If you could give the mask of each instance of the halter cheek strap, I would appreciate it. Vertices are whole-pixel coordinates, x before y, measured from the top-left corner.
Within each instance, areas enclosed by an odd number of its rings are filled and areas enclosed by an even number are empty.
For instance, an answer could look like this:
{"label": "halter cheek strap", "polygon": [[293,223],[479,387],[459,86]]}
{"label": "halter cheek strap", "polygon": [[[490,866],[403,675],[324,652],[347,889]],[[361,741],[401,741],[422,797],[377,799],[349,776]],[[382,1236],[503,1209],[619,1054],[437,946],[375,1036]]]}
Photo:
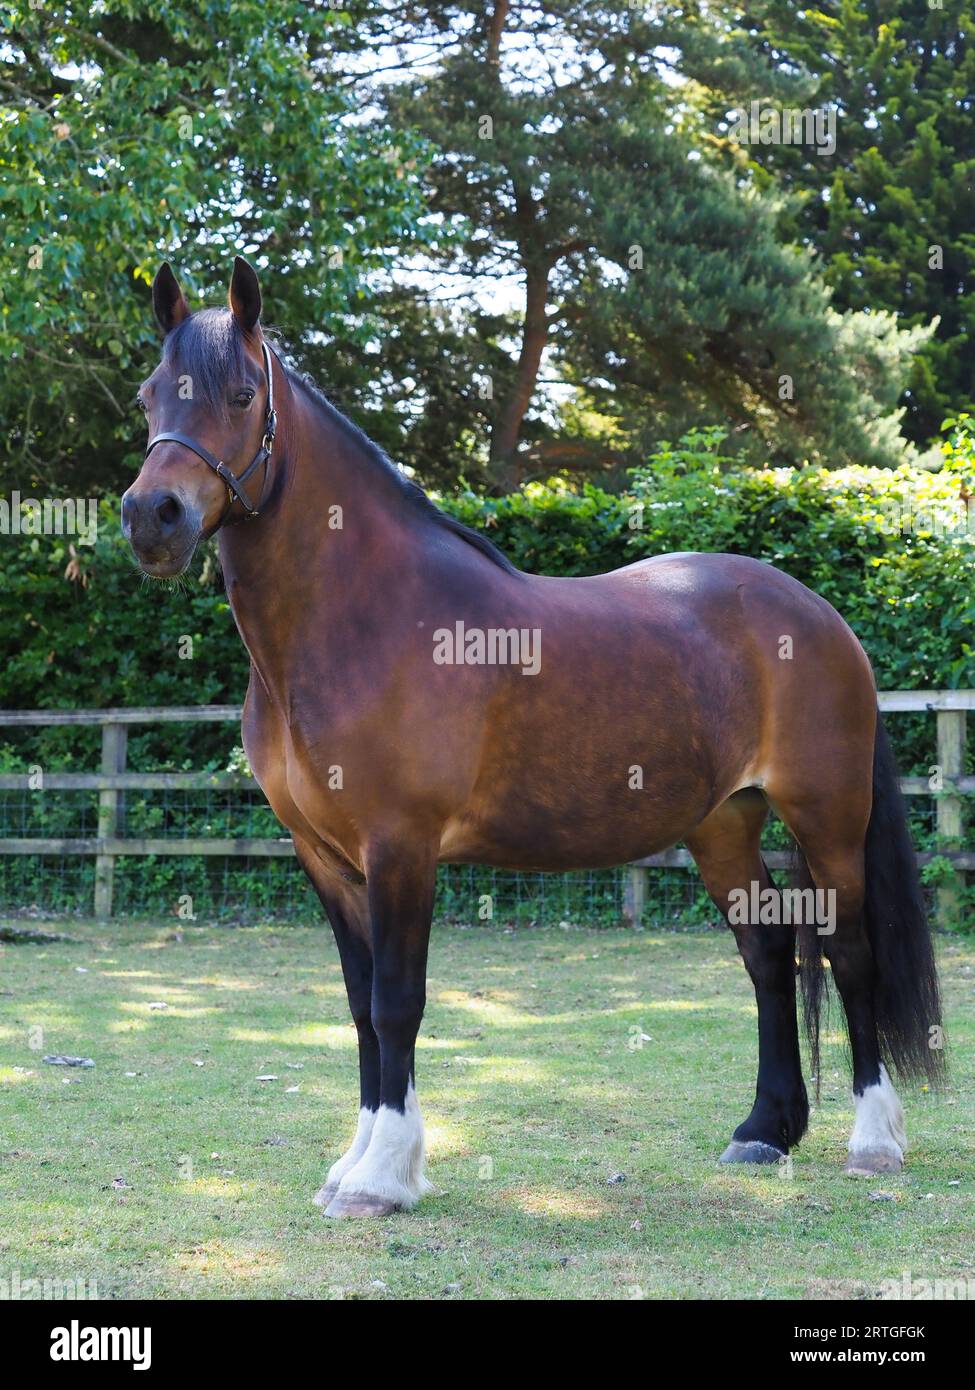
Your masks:
{"label": "halter cheek strap", "polygon": [[[238,500],[249,517],[257,517],[266,489],[268,465],[271,457],[277,425],[277,419],[273,404],[273,381],[271,355],[266,342],[261,343],[267,382],[267,400],[264,432],[260,447],[252,460],[239,476],[235,476],[227,466],[202,445],[190,437],[178,432],[157,433],[149,442],[146,451],[146,459],[156,445],[165,442],[175,442],[191,450],[221,478],[228,490],[228,502],[220,522]],[[257,505],[252,505],[242,486],[262,464],[264,468],[260,498]]]}

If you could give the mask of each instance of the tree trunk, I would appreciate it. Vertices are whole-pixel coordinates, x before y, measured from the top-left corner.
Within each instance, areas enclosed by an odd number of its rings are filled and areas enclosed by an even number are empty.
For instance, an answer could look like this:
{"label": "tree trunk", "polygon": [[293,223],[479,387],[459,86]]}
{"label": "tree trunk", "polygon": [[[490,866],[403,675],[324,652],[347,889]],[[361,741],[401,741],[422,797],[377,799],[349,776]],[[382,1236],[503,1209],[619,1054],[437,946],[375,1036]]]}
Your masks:
{"label": "tree trunk", "polygon": [[501,37],[510,7],[510,0],[497,0],[488,22],[488,63],[495,68],[499,65]]}
{"label": "tree trunk", "polygon": [[500,403],[492,432],[491,451],[492,473],[496,482],[506,488],[516,487],[519,481],[516,453],[520,429],[535,390],[541,361],[548,335],[547,306],[548,296],[549,262],[527,267],[525,312],[523,321],[521,350],[514,381],[506,399]]}
{"label": "tree trunk", "polygon": [[[493,480],[506,491],[519,483],[516,455],[519,432],[535,388],[548,333],[547,308],[548,281],[551,263],[544,255],[539,255],[538,236],[538,210],[531,192],[530,183],[523,170],[511,169],[516,208],[519,250],[526,273],[526,301],[519,361],[511,389],[504,401],[499,401],[493,425],[490,452]],[[511,0],[496,0],[487,22],[487,66],[500,91],[500,46]]]}

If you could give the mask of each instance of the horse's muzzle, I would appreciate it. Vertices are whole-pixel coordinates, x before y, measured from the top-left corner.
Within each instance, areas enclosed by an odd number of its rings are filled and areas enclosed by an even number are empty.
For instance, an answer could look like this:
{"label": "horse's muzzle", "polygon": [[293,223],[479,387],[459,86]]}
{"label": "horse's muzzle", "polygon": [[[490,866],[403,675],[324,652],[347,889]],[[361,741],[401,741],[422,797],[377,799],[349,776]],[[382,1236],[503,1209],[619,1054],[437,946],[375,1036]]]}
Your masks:
{"label": "horse's muzzle", "polygon": [[142,488],[136,483],[123,496],[121,506],[122,531],[143,570],[154,577],[170,577],[180,574],[189,564],[201,534],[200,518],[193,507],[187,505],[177,493],[164,488]]}

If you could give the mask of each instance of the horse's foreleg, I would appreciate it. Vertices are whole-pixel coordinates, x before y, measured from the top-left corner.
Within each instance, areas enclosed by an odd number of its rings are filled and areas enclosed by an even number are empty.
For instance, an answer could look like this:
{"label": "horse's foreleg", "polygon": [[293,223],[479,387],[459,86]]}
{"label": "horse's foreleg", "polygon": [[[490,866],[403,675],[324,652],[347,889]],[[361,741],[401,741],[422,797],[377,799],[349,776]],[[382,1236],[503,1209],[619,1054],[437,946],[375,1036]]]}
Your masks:
{"label": "horse's foreleg", "polygon": [[328,917],[338,949],[352,1017],[357,1031],[360,1085],[360,1107],[355,1134],[351,1146],[331,1167],[324,1184],[313,1199],[318,1206],[327,1207],[334,1197],[342,1177],[367,1150],[379,1103],[380,1075],[379,1044],[371,1021],[371,1000],[373,980],[373,962],[369,940],[368,913],[365,888],[347,884],[327,872],[309,844],[295,836],[295,847],[299,862],[314,886]]}
{"label": "horse's foreleg", "polygon": [[365,904],[363,900],[361,922],[352,921],[339,903],[330,897],[325,904],[339,951],[350,1007],[358,1041],[360,1088],[360,1107],[354,1138],[349,1148],[330,1168],[326,1181],[313,1200],[326,1209],[335,1196],[342,1178],[364,1154],[369,1145],[379,1105],[380,1077],[380,1058],[379,1043],[371,1020],[371,1000],[373,981],[373,963],[371,950],[366,937]]}
{"label": "horse's foreleg", "polygon": [[373,959],[371,1022],[378,1041],[380,1060],[379,1103],[366,1150],[344,1173],[327,1211],[328,1216],[385,1215],[400,1208],[410,1209],[430,1187],[423,1176],[424,1142],[422,1119],[415,1093],[414,1050],[425,1002],[426,961],[435,885],[434,857],[411,847],[404,836],[403,847],[373,846],[365,858]]}

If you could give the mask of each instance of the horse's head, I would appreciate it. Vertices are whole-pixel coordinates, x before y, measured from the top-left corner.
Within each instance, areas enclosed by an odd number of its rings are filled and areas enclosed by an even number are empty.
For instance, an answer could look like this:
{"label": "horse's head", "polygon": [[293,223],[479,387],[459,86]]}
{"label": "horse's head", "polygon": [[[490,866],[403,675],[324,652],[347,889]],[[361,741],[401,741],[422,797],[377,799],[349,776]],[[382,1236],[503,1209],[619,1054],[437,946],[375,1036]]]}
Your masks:
{"label": "horse's head", "polygon": [[212,534],[226,519],[254,513],[265,484],[276,421],[271,406],[271,357],[260,330],[261,295],[255,271],[244,261],[236,257],[229,293],[229,310],[209,309],[192,314],[169,264],[163,263],[153,283],[153,306],[164,336],[162,361],[139,390],[139,402],[149,421],[149,448],[139,476],[122,498],[122,529],[144,571],[156,577],[176,576],[187,567],[200,540]]}

